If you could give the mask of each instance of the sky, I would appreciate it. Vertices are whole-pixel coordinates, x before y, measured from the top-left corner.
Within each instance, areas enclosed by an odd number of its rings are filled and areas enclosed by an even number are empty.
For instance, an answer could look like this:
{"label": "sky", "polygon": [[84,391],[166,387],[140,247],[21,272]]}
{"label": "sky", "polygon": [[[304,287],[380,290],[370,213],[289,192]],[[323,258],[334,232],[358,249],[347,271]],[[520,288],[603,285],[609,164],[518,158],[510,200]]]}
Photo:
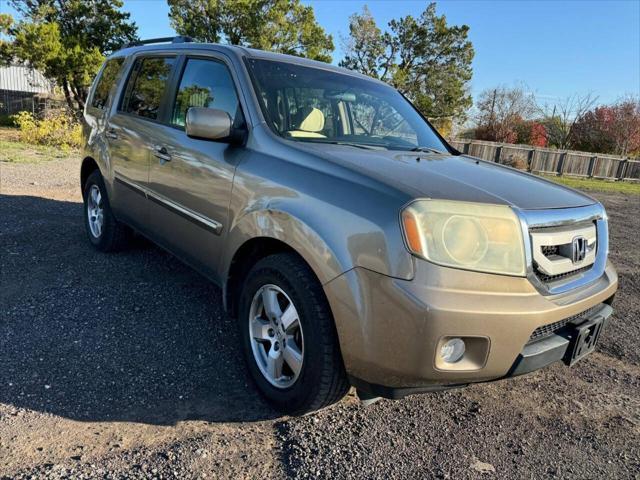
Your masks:
{"label": "sky", "polygon": [[[525,84],[537,96],[539,101],[552,103],[569,95],[591,93],[599,97],[598,103],[609,103],[626,94],[640,95],[640,0],[524,1],[442,0],[437,3],[438,14],[446,14],[448,24],[467,24],[470,28],[469,35],[475,50],[471,88],[474,98],[483,90],[501,85]],[[360,12],[366,3],[381,29],[385,29],[389,20],[407,15],[419,16],[429,2],[421,0],[397,1],[391,0],[301,0],[306,4],[312,5],[319,23],[333,36],[336,47],[334,64],[342,58],[341,41],[348,33],[348,20],[351,13]],[[168,6],[165,0],[125,0],[124,6],[138,26],[141,39],[175,35],[168,18]],[[5,0],[0,0],[3,12],[10,11]]]}

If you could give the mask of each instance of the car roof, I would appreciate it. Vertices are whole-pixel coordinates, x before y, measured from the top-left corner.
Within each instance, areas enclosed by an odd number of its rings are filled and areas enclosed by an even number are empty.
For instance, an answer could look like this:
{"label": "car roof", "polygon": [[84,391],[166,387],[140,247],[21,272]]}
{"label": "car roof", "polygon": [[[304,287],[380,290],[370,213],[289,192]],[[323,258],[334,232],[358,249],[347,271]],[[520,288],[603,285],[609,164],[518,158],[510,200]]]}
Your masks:
{"label": "car roof", "polygon": [[143,45],[126,47],[113,53],[109,58],[126,57],[136,54],[156,51],[161,52],[173,51],[182,53],[186,52],[209,51],[224,53],[230,56],[238,58],[245,58],[260,59],[290,63],[303,66],[333,71],[337,73],[353,76],[378,83],[388,86],[387,84],[381,81],[354,71],[327,63],[297,56],[271,52],[234,45],[229,45],[210,43],[188,42],[182,43],[157,43],[149,45]]}

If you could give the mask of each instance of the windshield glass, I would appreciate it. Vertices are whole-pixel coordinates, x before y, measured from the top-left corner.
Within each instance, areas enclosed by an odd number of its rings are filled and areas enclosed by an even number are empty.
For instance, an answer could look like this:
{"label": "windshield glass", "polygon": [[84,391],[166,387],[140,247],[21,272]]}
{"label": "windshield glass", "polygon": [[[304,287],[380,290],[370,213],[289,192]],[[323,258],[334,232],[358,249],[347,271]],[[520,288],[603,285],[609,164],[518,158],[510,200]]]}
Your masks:
{"label": "windshield glass", "polygon": [[298,141],[347,144],[366,147],[408,150],[421,148],[443,152],[449,151],[429,125],[408,102],[394,89],[382,84],[353,76],[317,68],[312,68],[289,63],[251,58],[248,62],[265,117],[274,131],[283,137]]}

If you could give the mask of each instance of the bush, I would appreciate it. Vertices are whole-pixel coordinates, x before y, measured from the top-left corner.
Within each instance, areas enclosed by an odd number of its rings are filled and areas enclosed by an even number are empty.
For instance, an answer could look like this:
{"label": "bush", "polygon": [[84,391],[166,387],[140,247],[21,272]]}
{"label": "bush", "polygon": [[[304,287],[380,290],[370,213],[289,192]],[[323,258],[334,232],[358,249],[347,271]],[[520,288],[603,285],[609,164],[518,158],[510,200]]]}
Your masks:
{"label": "bush", "polygon": [[527,160],[515,155],[509,155],[507,158],[503,159],[501,163],[507,166],[518,169],[523,170],[527,169]]}
{"label": "bush", "polygon": [[9,127],[16,127],[13,116],[4,114],[0,114],[0,126]]}
{"label": "bush", "polygon": [[22,111],[13,116],[13,120],[18,128],[20,140],[26,143],[37,144],[64,148],[62,149],[76,148],[81,145],[81,126],[68,115],[62,112],[57,112],[50,115],[43,119],[38,119],[30,112]]}

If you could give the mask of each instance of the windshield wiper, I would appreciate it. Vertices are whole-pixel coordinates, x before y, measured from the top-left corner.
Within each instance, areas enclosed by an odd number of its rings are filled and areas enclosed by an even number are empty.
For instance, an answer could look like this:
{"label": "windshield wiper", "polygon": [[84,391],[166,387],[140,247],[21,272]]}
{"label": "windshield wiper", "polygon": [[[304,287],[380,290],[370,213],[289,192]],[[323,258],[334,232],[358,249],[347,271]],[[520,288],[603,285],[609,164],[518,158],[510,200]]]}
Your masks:
{"label": "windshield wiper", "polygon": [[415,152],[420,152],[435,153],[440,154],[447,153],[430,147],[417,146],[413,148],[412,147],[410,151]]}
{"label": "windshield wiper", "polygon": [[333,143],[331,144],[350,146],[363,149],[372,150],[376,150],[385,149],[387,148],[381,145],[373,145],[357,143],[346,142],[338,141],[332,141],[330,142],[325,142],[328,143]]}
{"label": "windshield wiper", "polygon": [[373,150],[386,149],[386,147],[379,145],[373,145],[358,143],[346,142],[342,141],[320,140],[312,140],[306,139],[301,141],[310,143],[323,144],[328,144],[348,146],[369,150]]}

